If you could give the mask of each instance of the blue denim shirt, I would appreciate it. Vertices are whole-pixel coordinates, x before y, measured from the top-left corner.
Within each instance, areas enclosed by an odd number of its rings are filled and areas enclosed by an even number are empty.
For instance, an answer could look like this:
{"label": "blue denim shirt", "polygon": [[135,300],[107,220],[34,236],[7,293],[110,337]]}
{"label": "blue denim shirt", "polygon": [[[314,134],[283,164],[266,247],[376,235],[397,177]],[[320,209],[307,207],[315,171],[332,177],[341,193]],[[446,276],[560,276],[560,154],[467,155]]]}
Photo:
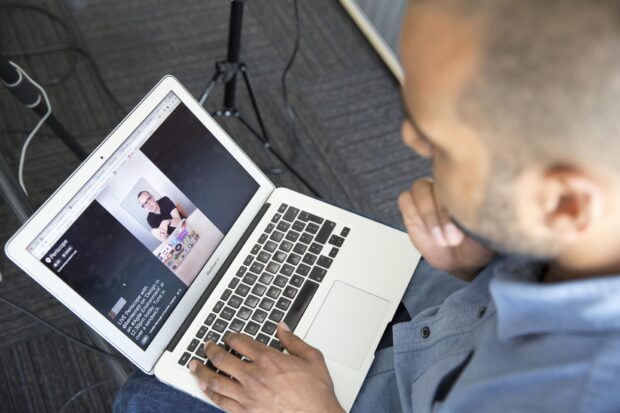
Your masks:
{"label": "blue denim shirt", "polygon": [[421,262],[403,300],[412,317],[411,321],[394,326],[393,347],[379,351],[352,411],[365,412],[620,412],[620,277],[609,277],[553,284],[541,284],[538,280],[543,267],[514,260],[499,259],[490,264],[473,282],[466,284]]}

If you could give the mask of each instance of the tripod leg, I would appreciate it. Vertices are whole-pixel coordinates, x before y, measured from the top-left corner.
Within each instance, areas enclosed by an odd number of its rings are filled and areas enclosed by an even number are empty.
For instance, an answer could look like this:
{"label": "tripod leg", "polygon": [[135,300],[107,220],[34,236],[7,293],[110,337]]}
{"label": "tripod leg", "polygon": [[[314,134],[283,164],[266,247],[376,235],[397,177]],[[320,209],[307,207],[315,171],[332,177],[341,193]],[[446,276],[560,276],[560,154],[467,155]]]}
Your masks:
{"label": "tripod leg", "polygon": [[241,64],[240,67],[241,72],[250,97],[251,103],[264,138],[263,141],[270,143],[270,138],[267,132],[256,100],[247,71],[247,67],[243,64]]}
{"label": "tripod leg", "polygon": [[206,87],[199,100],[200,105],[203,107],[209,95],[222,75],[222,71],[217,63],[216,66],[215,72],[212,77],[209,83]]}

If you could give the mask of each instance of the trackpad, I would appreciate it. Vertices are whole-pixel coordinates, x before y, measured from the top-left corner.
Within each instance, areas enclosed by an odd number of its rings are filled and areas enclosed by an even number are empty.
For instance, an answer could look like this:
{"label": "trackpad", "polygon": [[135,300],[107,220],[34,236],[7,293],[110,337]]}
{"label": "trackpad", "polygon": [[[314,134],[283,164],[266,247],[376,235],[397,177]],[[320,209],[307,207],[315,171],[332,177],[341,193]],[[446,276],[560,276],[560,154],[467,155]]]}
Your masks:
{"label": "trackpad", "polygon": [[325,357],[338,362],[354,370],[359,370],[367,354],[372,341],[381,327],[389,305],[388,301],[342,282],[336,280],[304,339],[310,344],[320,349]]}

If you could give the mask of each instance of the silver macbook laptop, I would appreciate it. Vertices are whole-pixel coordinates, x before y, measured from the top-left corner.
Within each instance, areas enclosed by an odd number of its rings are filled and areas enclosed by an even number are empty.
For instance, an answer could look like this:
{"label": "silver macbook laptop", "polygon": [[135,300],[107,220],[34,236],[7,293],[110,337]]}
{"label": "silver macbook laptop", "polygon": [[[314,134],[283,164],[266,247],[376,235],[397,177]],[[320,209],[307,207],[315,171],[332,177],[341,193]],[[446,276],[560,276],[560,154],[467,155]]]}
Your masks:
{"label": "silver macbook laptop", "polygon": [[288,189],[276,188],[183,87],[170,75],[162,80],[10,240],[5,251],[12,260],[143,371],[176,388],[209,402],[186,366],[195,358],[208,365],[201,343],[208,339],[221,343],[226,332],[241,332],[281,351],[275,332],[277,323],[283,319],[296,334],[323,352],[341,405],[350,409],[373,359],[375,349],[388,322],[392,318],[420,257],[405,233]]}

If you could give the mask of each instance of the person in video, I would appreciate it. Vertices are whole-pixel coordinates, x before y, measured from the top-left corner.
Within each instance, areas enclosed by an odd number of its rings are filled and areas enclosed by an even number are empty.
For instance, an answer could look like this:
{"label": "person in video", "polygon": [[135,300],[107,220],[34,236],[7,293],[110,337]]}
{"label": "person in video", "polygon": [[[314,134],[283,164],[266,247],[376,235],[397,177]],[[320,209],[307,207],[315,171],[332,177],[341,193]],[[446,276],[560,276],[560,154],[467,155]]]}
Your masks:
{"label": "person in video", "polygon": [[138,195],[138,201],[141,207],[149,211],[147,217],[147,221],[152,229],[151,232],[155,238],[163,242],[167,240],[169,235],[181,224],[183,218],[180,213],[176,205],[168,197],[164,196],[157,200],[153,196],[149,191],[141,191]]}
{"label": "person in video", "polygon": [[[620,412],[620,95],[620,2],[616,0],[411,0],[404,18],[400,52],[406,78],[402,89],[405,119],[402,127],[403,143],[432,162],[432,176],[416,180],[398,199],[403,222],[414,245],[425,258],[416,269],[402,300],[403,308],[388,327],[351,412],[481,412]],[[214,367],[193,359],[188,366],[202,392],[227,412],[342,412],[328,367],[333,362],[281,323],[276,333],[287,353],[264,345],[245,334],[227,334],[225,340],[232,352],[209,341],[202,350]],[[127,382],[117,398],[116,412],[160,411],[215,412],[214,408],[140,373]],[[376,275],[389,283],[389,272]]]}

